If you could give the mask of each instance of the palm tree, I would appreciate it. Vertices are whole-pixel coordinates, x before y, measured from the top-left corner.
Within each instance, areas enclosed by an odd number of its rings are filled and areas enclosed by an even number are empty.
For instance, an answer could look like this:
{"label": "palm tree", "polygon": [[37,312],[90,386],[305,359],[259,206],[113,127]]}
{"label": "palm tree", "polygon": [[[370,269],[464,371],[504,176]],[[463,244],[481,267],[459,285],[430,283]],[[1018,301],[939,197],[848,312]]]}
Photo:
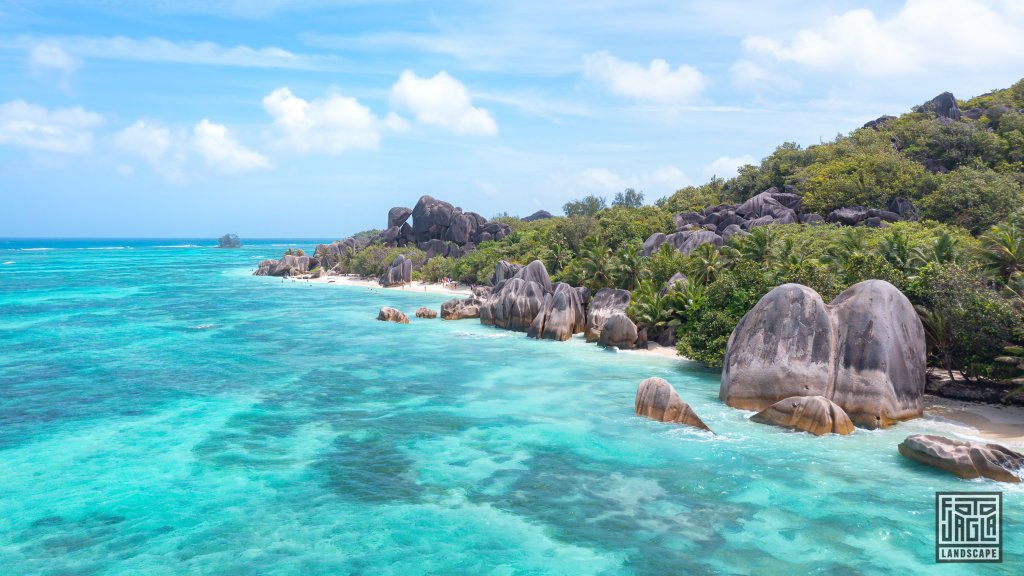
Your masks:
{"label": "palm tree", "polygon": [[613,285],[612,279],[616,265],[611,249],[604,245],[595,237],[590,237],[584,241],[584,248],[581,257],[581,264],[583,271],[584,283],[592,290]]}
{"label": "palm tree", "polygon": [[940,366],[946,369],[951,381],[953,380],[953,353],[956,343],[954,331],[945,318],[940,312],[918,305],[914,307],[921,320],[925,330],[926,342],[929,350]]}
{"label": "palm tree", "polygon": [[554,242],[550,247],[550,258],[552,266],[551,269],[552,273],[557,273],[564,269],[572,258],[572,252],[561,242]]}
{"label": "palm tree", "polygon": [[982,257],[986,271],[994,277],[998,278],[1004,282],[1008,282],[1014,275],[1024,273],[1024,237],[1014,224],[1002,226],[995,226],[988,232],[981,236],[983,250]]}
{"label": "palm tree", "polygon": [[840,269],[845,275],[853,262],[867,253],[867,237],[864,229],[856,228],[846,228],[838,242],[828,247],[822,260],[826,263]]}
{"label": "palm tree", "polygon": [[755,262],[767,268],[772,266],[777,251],[778,235],[774,230],[774,226],[768,225],[756,227],[752,229],[749,235],[744,238],[740,245],[739,249],[744,258]]}
{"label": "palm tree", "polygon": [[619,256],[615,272],[619,280],[619,283],[624,289],[632,291],[639,286],[644,275],[644,264],[640,250],[634,246],[630,246]]}
{"label": "palm tree", "polygon": [[727,267],[728,263],[726,259],[715,245],[711,243],[706,243],[700,245],[690,253],[690,257],[687,276],[696,279],[702,284],[707,284],[712,282],[717,279],[721,271]]}
{"label": "palm tree", "polygon": [[886,234],[880,247],[880,251],[883,258],[896,269],[908,276],[915,273],[925,261],[925,256],[922,251],[912,245],[908,234],[897,230],[893,230],[888,234]]}
{"label": "palm tree", "polygon": [[931,246],[925,249],[919,251],[925,263],[936,263],[940,264],[957,262],[960,258],[959,247],[959,239],[955,239],[945,232],[943,232],[934,240]]}

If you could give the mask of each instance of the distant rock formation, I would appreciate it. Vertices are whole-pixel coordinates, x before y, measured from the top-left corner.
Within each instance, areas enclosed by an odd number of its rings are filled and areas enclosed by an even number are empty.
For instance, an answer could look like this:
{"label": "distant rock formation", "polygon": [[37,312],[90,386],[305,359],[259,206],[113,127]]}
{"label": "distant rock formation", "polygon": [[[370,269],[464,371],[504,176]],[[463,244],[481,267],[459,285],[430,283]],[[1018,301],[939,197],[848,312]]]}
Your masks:
{"label": "distant rock formation", "polygon": [[411,283],[412,265],[412,261],[400,254],[396,256],[385,272],[378,281],[381,286],[388,287]]}
{"label": "distant rock formation", "polygon": [[429,319],[433,319],[437,318],[438,314],[437,312],[429,308],[425,307],[420,307],[415,311],[415,316],[419,318]]}
{"label": "distant rock formation", "polygon": [[669,234],[658,232],[648,237],[642,245],[643,255],[650,256],[663,244],[668,243],[686,256],[699,246],[708,243],[720,247],[734,236],[746,236],[751,229],[764,225],[798,223],[816,224],[826,222],[852,226],[884,226],[891,222],[917,219],[917,210],[907,198],[893,198],[886,210],[855,207],[837,209],[824,218],[817,214],[803,212],[802,198],[793,187],[787,185],[783,191],[773,186],[738,205],[725,204],[707,207],[699,212],[685,212],[674,215],[675,232]]}
{"label": "distant rock formation", "polygon": [[825,397],[819,396],[802,396],[783,399],[750,417],[750,421],[804,431],[818,436],[832,433],[844,435],[854,432],[854,426],[848,416],[841,408]]}
{"label": "distant rock formation", "polygon": [[931,100],[919,106],[915,107],[914,112],[933,113],[940,118],[946,118],[952,120],[961,120],[961,112],[958,106],[956,99],[952,93],[948,92],[944,92]]}
{"label": "distant rock formation", "polygon": [[1018,483],[1022,481],[1021,475],[1024,470],[1024,455],[997,444],[988,444],[955,440],[935,435],[913,435],[907,437],[898,447],[899,453],[905,457],[949,472],[961,478],[968,479],[983,477],[1002,482]]}
{"label": "distant rock formation", "polygon": [[679,395],[672,385],[662,378],[653,377],[645,380],[639,385],[635,400],[635,414],[653,419],[661,422],[682,424],[711,432],[711,430]]}
{"label": "distant rock formation", "polygon": [[870,280],[853,285],[827,306],[815,290],[796,284],[785,284],[770,291],[743,317],[729,338],[721,375],[720,398],[729,405],[737,408],[760,411],[783,399],[802,396],[823,396],[841,407],[856,425],[867,428],[886,427],[898,421],[921,416],[925,381],[926,347],[923,325],[910,302],[897,288],[882,280]]}
{"label": "distant rock formation", "polygon": [[[501,222],[491,222],[475,212],[465,212],[447,202],[423,195],[412,209],[404,207],[394,207],[388,212],[387,227],[376,237],[376,241],[390,247],[401,247],[413,245],[426,252],[428,257],[439,256],[459,257],[475,249],[476,245],[489,240],[500,240],[511,232],[510,226]],[[412,224],[408,224],[411,216]]]}
{"label": "distant rock formation", "polygon": [[616,313],[624,313],[631,300],[631,295],[629,291],[609,288],[601,288],[593,297],[587,311],[587,323],[585,331],[585,337],[588,342],[596,342],[600,340],[602,331],[609,318]]}
{"label": "distant rock formation", "polygon": [[377,318],[377,320],[402,324],[409,324],[409,319],[403,312],[391,307],[382,307],[379,311]]}
{"label": "distant rock formation", "polygon": [[234,234],[228,233],[218,239],[218,248],[240,248],[242,244],[238,236]]}

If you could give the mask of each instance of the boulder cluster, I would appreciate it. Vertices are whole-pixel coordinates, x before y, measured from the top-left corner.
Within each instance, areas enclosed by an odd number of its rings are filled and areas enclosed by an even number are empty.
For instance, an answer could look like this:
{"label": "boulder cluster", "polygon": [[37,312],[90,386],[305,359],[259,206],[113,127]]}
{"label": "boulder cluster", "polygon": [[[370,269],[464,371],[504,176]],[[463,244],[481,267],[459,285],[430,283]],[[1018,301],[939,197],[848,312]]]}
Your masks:
{"label": "boulder cluster", "polygon": [[923,326],[911,303],[896,287],[882,280],[870,280],[853,285],[827,306],[818,293],[808,287],[796,284],[785,284],[770,291],[741,320],[729,338],[723,364],[719,397],[727,404],[737,408],[761,411],[780,401],[798,397],[821,396],[841,408],[856,425],[867,428],[886,427],[898,421],[921,416],[925,381],[926,346]]}
{"label": "boulder cluster", "polygon": [[279,260],[274,260],[270,259],[261,261],[254,275],[259,276],[267,276],[286,277],[302,275],[307,273],[311,268],[315,268],[318,264],[316,260],[304,255],[298,256],[296,255],[286,254]]}
{"label": "boulder cluster", "polygon": [[396,256],[383,275],[379,278],[378,283],[384,287],[388,287],[402,285],[411,283],[412,279],[412,261],[400,254]]}
{"label": "boulder cluster", "polygon": [[488,220],[476,212],[467,212],[446,202],[424,194],[412,209],[405,207],[394,207],[388,212],[387,228],[376,237],[376,241],[390,247],[415,246],[425,251],[429,258],[436,255],[458,257],[471,252],[477,244],[490,240],[500,240],[512,232],[507,224]]}

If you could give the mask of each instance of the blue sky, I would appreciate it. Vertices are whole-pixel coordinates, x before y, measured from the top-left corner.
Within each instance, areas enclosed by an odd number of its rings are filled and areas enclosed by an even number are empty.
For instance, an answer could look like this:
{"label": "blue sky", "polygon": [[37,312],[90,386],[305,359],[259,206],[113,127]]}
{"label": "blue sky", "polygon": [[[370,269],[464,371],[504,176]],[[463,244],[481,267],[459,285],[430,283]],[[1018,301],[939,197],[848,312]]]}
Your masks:
{"label": "blue sky", "polygon": [[0,2],[0,236],[215,236],[230,230],[244,236],[340,237],[385,223],[387,210],[428,193],[489,217],[504,210],[522,216],[542,208],[556,213],[568,199],[591,193],[610,196],[628,186],[644,190],[649,201],[715,175],[731,176],[740,163],[759,160],[784,140],[811,145],[885,113],[899,113],[947,89],[962,98],[1007,86],[1024,76],[1024,3],[1014,0],[943,0],[794,2],[682,1],[443,2],[274,0],[43,2]]}

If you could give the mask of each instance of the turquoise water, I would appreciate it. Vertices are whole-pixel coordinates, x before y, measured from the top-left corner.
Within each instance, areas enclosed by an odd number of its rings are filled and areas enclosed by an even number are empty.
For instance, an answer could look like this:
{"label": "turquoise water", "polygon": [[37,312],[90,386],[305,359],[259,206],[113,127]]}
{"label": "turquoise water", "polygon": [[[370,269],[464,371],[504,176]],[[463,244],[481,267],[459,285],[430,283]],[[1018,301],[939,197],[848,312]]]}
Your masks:
{"label": "turquoise water", "polygon": [[[0,241],[0,573],[7,574],[845,574],[1019,574],[1024,556],[1024,491],[986,481],[963,481],[903,460],[894,447],[909,433],[953,427],[930,419],[846,437],[817,438],[746,422],[748,414],[719,404],[717,375],[685,362],[634,353],[608,353],[580,342],[539,342],[467,321],[418,320],[405,327],[373,320],[382,304],[411,312],[421,305],[439,306],[444,296],[291,282],[248,275],[260,259],[278,255],[287,241],[270,241],[236,250],[213,250],[210,241]],[[1004,490],[1004,565],[934,565],[934,494],[935,490]],[[632,416],[636,385],[649,375],[668,378],[718,436]]]}

